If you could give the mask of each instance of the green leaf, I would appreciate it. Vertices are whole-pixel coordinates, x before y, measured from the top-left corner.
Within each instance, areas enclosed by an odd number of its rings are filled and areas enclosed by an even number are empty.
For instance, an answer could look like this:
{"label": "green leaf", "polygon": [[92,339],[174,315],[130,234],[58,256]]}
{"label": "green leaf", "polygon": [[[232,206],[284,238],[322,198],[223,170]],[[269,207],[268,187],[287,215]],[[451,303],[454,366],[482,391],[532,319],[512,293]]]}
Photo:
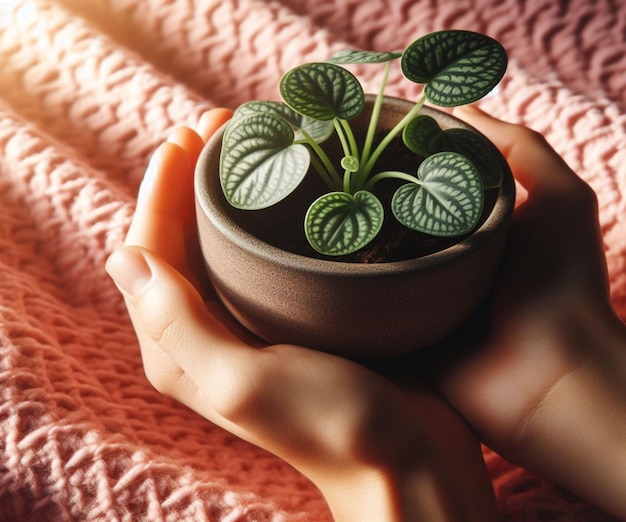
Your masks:
{"label": "green leaf", "polygon": [[448,150],[462,154],[470,160],[475,166],[479,172],[485,188],[494,188],[501,185],[503,178],[503,173],[501,165],[498,159],[500,154],[495,145],[468,129],[455,128],[445,130],[444,133],[447,139],[448,145]]}
{"label": "green leaf", "polygon": [[293,144],[294,136],[292,128],[283,119],[269,113],[258,113],[236,119],[229,127],[223,138],[222,151],[220,159],[220,180],[223,191],[229,203],[236,208],[251,210],[266,208],[280,201],[293,192],[307,173],[310,162],[309,152],[304,145]]}
{"label": "green leaf", "polygon": [[356,251],[370,243],[381,229],[384,216],[384,209],[378,198],[368,191],[360,191],[353,195],[343,192],[334,192],[323,195],[312,203],[305,217],[305,233],[309,242],[314,249],[324,254],[333,256],[349,254]]}
{"label": "green leaf", "polygon": [[331,63],[340,64],[367,64],[384,63],[401,57],[403,53],[395,52],[378,52],[354,50],[342,50],[333,54],[327,61]]}
{"label": "green leaf", "polygon": [[341,167],[345,170],[349,172],[357,172],[359,168],[359,158],[352,156],[344,156],[341,161]]}
{"label": "green leaf", "polygon": [[493,144],[476,133],[468,129],[454,128],[442,130],[435,119],[426,115],[419,115],[408,124],[403,133],[403,141],[409,149],[422,156],[427,157],[435,153],[447,151],[460,153],[469,159],[476,167],[480,174],[485,188],[495,188],[501,184],[503,177],[502,167],[498,159],[499,153]]}
{"label": "green leaf", "polygon": [[404,129],[402,137],[405,144],[410,150],[422,156],[427,157],[435,153],[446,150],[446,141],[444,132],[440,127],[436,119],[427,115],[419,115],[410,121]]}
{"label": "green leaf", "polygon": [[483,97],[495,87],[504,75],[507,65],[507,57],[506,52],[500,43],[485,35],[469,31],[449,30],[431,33],[415,41],[406,49],[402,57],[401,64],[404,75],[413,82],[427,84],[424,92],[427,99],[436,105],[449,107],[471,103]]}
{"label": "green leaf", "polygon": [[391,205],[393,214],[399,222],[411,229],[437,236],[458,236],[469,232],[476,226],[481,215],[484,204],[484,193],[481,178],[473,164],[462,155],[451,152],[443,152],[428,157],[420,166],[418,170],[419,181],[415,183],[408,183],[399,188],[393,196]]}
{"label": "green leaf", "polygon": [[284,101],[296,112],[317,120],[328,121],[337,118],[348,120],[357,116],[363,109],[365,102],[365,95],[359,82],[354,75],[342,67],[328,63],[312,63],[299,66],[287,72],[280,81],[279,89]]}
{"label": "green leaf", "polygon": [[295,134],[295,141],[305,141],[304,134],[300,131],[304,131],[317,143],[322,143],[332,135],[334,131],[334,124],[330,121],[322,121],[307,117],[294,111],[284,103],[273,101],[267,101],[255,100],[243,104],[238,107],[233,116],[233,120],[257,113],[270,113],[282,118],[290,124],[294,130]]}

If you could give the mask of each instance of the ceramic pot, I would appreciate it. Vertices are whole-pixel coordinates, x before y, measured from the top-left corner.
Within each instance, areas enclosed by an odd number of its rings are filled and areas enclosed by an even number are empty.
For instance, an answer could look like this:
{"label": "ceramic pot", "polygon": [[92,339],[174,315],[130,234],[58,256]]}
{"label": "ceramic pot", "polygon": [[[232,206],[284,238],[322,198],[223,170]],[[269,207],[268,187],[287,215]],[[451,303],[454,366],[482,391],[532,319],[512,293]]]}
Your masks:
{"label": "ceramic pot", "polygon": [[[442,250],[416,258],[399,261],[366,264],[315,258],[286,250],[254,235],[255,224],[266,220],[258,211],[234,211],[223,198],[218,175],[219,157],[223,132],[222,128],[206,144],[198,161],[195,177],[196,208],[200,242],[210,279],[224,305],[242,325],[269,343],[293,343],[358,359],[369,359],[401,355],[420,349],[445,337],[466,321],[483,299],[494,282],[506,243],[508,225],[513,211],[515,195],[514,181],[504,159],[500,157],[505,174],[503,184],[496,191],[492,207],[474,232]],[[402,100],[387,97],[379,125],[388,129],[405,115],[412,105]],[[276,210],[277,222],[269,226],[280,238],[285,223],[297,221],[302,228],[303,212],[291,218],[287,207]],[[469,126],[449,114],[425,107],[422,112],[435,117],[442,128]],[[352,126],[366,125],[372,103],[371,96],[366,108]],[[313,201],[314,196],[306,195],[306,203]],[[386,219],[394,219],[387,208]],[[246,213],[242,219],[236,214]]]}

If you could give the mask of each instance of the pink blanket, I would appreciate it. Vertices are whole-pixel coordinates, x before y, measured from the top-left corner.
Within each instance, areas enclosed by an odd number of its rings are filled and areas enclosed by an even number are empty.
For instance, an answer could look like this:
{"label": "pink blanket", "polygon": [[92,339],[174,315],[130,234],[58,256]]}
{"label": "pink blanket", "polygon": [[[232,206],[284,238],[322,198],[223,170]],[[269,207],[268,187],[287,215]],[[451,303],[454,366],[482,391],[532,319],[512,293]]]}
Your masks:
{"label": "pink blanket", "polygon": [[[615,305],[623,318],[626,314],[626,3],[612,0],[556,2],[549,0],[178,0],[0,0],[0,521],[294,521],[323,522],[331,520],[324,501],[310,482],[280,460],[234,437],[153,390],[143,374],[139,351],[122,300],[102,268],[107,255],[121,243],[133,212],[136,192],[150,153],[175,125],[193,124],[207,107],[236,105],[251,98],[277,98],[276,82],[285,70],[302,60],[320,60],[341,47],[396,50],[426,32],[446,28],[477,29],[501,40],[511,56],[510,68],[498,91],[483,102],[483,108],[504,119],[525,123],[539,130],[597,192]],[[610,517],[544,479],[517,468],[485,448],[504,521],[609,521]],[[395,76],[390,83],[390,94],[411,95]],[[376,69],[366,69],[366,83],[374,88]]]}

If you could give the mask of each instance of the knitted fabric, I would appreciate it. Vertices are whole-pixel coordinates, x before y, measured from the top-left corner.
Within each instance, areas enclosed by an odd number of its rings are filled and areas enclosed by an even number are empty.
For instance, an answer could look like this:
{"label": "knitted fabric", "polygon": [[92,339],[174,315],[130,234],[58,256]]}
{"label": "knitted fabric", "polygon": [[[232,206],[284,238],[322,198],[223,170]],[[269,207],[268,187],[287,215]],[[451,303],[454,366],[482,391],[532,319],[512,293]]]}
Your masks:
{"label": "knitted fabric", "polygon": [[[35,0],[0,0],[0,521],[116,521],[327,522],[332,519],[320,494],[308,480],[277,458],[233,436],[152,389],[144,375],[138,346],[120,295],[102,269],[106,258],[123,240],[133,212],[137,190],[151,151],[179,124],[195,124],[204,110],[216,106],[234,107],[251,98],[277,98],[276,83],[284,71],[302,61],[322,60],[340,48],[398,50],[425,32],[449,28],[477,30],[499,39],[511,57],[508,73],[496,93],[482,102],[483,108],[502,119],[523,123],[541,131],[564,158],[597,191],[614,303],[621,317],[626,318],[626,4],[613,0],[457,0]],[[612,518],[545,479],[518,468],[484,448],[504,521],[608,521]],[[414,95],[395,72],[390,80],[388,93],[401,96]],[[376,88],[377,68],[363,68],[367,91]]]}

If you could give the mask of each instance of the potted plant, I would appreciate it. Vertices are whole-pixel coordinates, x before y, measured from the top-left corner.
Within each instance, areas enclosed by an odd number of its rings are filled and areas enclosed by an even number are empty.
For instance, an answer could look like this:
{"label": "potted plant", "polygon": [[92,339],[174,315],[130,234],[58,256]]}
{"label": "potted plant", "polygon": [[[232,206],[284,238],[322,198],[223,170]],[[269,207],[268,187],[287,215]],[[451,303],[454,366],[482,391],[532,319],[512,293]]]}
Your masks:
{"label": "potted plant", "polygon": [[[426,101],[446,108],[474,102],[490,92],[504,75],[508,58],[500,43],[480,33],[453,30],[432,33],[416,40],[402,53],[342,51],[325,62],[303,64],[285,73],[279,86],[283,102],[255,101],[240,105],[230,122],[207,143],[197,163],[195,185],[200,243],[212,283],[226,307],[243,325],[268,342],[291,342],[356,358],[393,356],[417,350],[445,336],[465,321],[487,293],[497,272],[514,203],[514,181],[502,156],[486,138],[449,114],[424,106]],[[426,85],[417,103],[384,96],[390,68],[399,59],[405,78]],[[367,95],[346,64],[384,63],[384,73],[378,95]]]}

